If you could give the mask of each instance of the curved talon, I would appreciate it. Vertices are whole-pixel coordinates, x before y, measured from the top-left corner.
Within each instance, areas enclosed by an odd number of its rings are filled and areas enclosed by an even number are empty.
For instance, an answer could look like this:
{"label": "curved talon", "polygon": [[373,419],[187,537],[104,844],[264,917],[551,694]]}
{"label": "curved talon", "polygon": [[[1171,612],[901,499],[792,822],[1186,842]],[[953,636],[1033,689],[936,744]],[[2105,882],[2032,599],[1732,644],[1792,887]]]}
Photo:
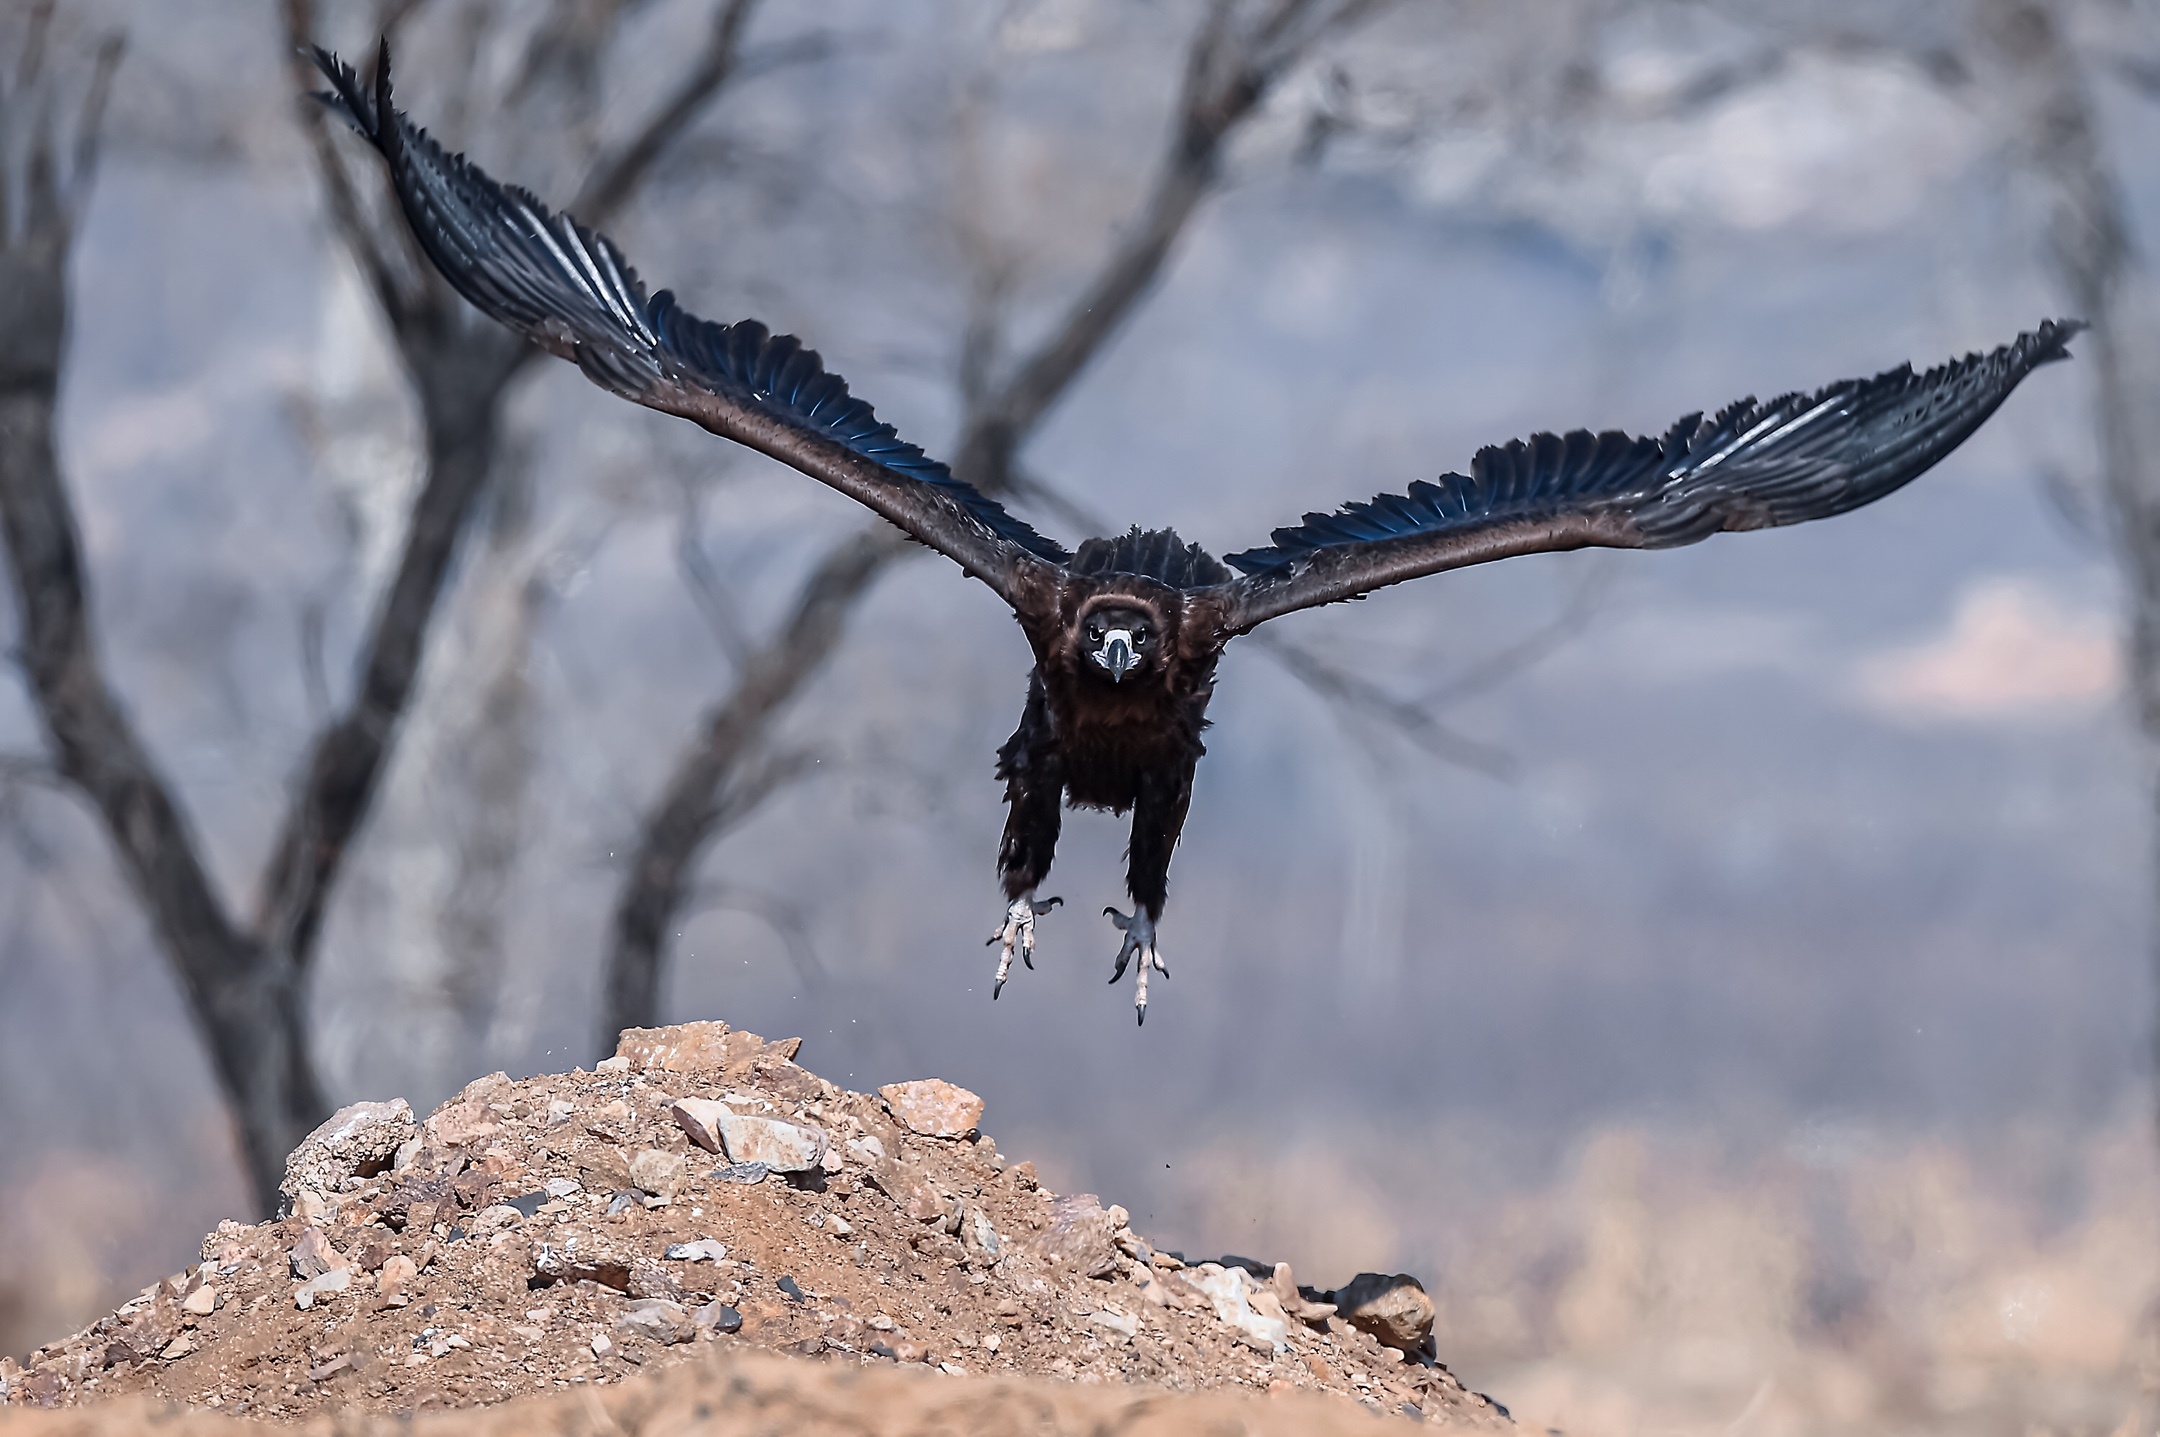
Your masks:
{"label": "curved talon", "polygon": [[1170,974],[1156,946],[1154,923],[1144,910],[1138,909],[1129,916],[1112,907],[1106,907],[1105,913],[1125,935],[1114,964],[1114,970],[1109,982],[1113,985],[1121,979],[1134,959],[1138,959],[1135,1002],[1137,1023],[1144,1026],[1147,1001],[1147,990],[1151,971],[1161,973],[1166,980]]}
{"label": "curved talon", "polygon": [[993,984],[993,1001],[998,997],[1008,977],[1016,949],[1027,968],[1033,970],[1034,919],[1061,904],[1063,900],[1057,896],[1038,902],[1034,900],[1031,891],[1012,900],[1000,929],[992,934],[984,946],[1001,945],[1001,953]]}

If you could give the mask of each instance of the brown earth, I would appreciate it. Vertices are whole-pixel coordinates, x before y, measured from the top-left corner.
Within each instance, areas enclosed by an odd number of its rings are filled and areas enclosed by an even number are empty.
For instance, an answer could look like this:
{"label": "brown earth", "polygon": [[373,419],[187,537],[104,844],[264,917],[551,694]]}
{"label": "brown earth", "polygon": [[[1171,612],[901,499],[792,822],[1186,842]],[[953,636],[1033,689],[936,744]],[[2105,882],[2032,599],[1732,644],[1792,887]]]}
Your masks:
{"label": "brown earth", "polygon": [[[149,1411],[179,1406],[291,1423],[335,1414],[337,1431],[375,1430],[365,1413],[393,1420],[536,1397],[550,1413],[457,1419],[459,1430],[538,1421],[567,1430],[688,1430],[727,1416],[727,1429],[820,1432],[1127,1430],[1327,1431],[1338,1418],[1369,1431],[1373,1412],[1494,1429],[1506,1418],[1430,1356],[1430,1304],[1410,1280],[1365,1278],[1336,1297],[1245,1258],[1202,1264],[1155,1248],[1091,1195],[1056,1196],[973,1128],[980,1102],[940,1083],[849,1093],[794,1064],[795,1040],[774,1044],[716,1023],[632,1034],[600,1072],[478,1080],[416,1127],[401,1103],[350,1108],[303,1145],[288,1165],[289,1215],[265,1225],[220,1224],[191,1264],[77,1335],[37,1350],[25,1368],[0,1358],[0,1403],[79,1410],[29,1427],[0,1407],[0,1434],[133,1428]],[[1229,1391],[1310,1398],[1236,1405]]]}

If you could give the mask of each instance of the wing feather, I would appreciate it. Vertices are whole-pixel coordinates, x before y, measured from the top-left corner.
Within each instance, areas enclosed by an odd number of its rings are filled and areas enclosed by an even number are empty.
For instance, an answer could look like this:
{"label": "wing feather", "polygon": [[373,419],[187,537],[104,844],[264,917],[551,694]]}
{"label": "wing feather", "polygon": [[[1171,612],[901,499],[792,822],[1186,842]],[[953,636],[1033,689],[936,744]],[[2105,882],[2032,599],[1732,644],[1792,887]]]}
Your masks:
{"label": "wing feather", "polygon": [[1306,513],[1300,525],[1274,530],[1270,546],[1225,556],[1245,576],[1228,585],[1232,633],[1285,613],[1354,597],[1408,579],[1518,554],[1590,547],[1663,548],[1695,543],[1714,533],[1780,526],[1843,513],[1889,494],[1923,473],[1969,437],[2034,367],[2068,357],[2067,342],[2085,326],[2078,321],[2048,321],[1987,355],[1971,354],[1918,375],[1909,366],[1760,404],[1746,399],[1709,417],[1686,415],[1661,440],[1610,432],[1543,433],[1478,452],[1468,473],[1412,482],[1406,493],[1349,503],[1332,514]]}
{"label": "wing feather", "polygon": [[774,336],[756,320],[721,326],[683,310],[666,289],[648,297],[633,270],[610,239],[548,209],[526,191],[501,185],[460,155],[447,152],[392,104],[386,45],[372,94],[352,68],[318,47],[313,57],[334,88],[320,97],[384,154],[403,212],[430,261],[469,302],[555,355],[574,361],[595,382],[639,404],[679,416],[771,455],[863,503],[914,538],[939,550],[1012,601],[1015,566],[1034,560],[1061,566],[1071,555],[903,439],[793,335]]}

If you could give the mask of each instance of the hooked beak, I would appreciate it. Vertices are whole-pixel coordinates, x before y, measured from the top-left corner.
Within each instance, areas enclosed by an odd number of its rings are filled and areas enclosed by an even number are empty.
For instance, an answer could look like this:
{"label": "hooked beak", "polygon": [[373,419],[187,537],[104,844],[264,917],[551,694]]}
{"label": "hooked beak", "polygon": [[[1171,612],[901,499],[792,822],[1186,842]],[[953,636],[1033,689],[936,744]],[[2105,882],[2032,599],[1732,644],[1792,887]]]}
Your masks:
{"label": "hooked beak", "polygon": [[1121,682],[1124,673],[1135,667],[1136,655],[1130,632],[1123,629],[1113,629],[1106,635],[1102,647],[1092,655],[1094,661],[1109,672],[1114,682]]}

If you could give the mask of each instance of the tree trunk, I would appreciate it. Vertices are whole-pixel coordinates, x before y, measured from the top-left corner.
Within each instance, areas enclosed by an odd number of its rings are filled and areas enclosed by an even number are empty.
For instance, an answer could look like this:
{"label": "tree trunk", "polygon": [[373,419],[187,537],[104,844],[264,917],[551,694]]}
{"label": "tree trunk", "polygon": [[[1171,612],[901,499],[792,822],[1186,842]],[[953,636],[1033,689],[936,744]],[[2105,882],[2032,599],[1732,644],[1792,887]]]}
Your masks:
{"label": "tree trunk", "polygon": [[257,1198],[267,1211],[275,1204],[285,1155],[327,1111],[309,1057],[299,971],[288,955],[267,949],[234,925],[197,857],[197,840],[99,668],[92,642],[80,545],[53,446],[54,386],[48,382],[20,385],[0,396],[0,515],[20,619],[22,660],[60,772],[96,806],[131,885],[182,981],[225,1098],[234,1112]]}

